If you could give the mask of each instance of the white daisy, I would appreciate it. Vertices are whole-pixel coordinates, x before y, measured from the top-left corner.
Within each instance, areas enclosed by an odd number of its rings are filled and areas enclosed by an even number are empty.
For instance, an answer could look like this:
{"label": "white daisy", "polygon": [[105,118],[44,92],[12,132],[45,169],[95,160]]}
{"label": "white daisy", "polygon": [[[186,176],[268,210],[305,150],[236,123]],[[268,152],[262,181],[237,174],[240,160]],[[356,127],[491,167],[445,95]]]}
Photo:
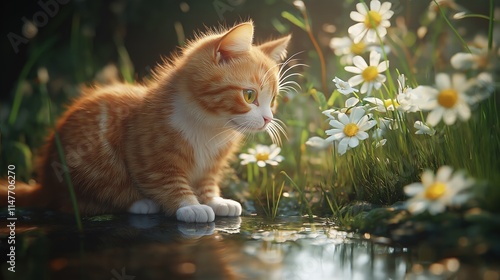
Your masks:
{"label": "white daisy", "polygon": [[386,27],[387,29],[391,25],[389,20],[394,13],[391,9],[391,2],[385,2],[381,4],[379,0],[372,0],[370,3],[370,9],[363,3],[358,3],[356,6],[357,12],[353,10],[350,14],[350,18],[358,23],[354,24],[353,26],[349,27],[348,32],[353,39],[354,43],[359,43],[366,37],[366,42],[376,42],[377,38],[377,33],[382,39],[387,33]]}
{"label": "white daisy", "polygon": [[395,119],[385,117],[381,118],[378,118],[379,123],[379,127],[375,130],[372,136],[373,138],[378,139],[382,139],[387,130],[394,130],[399,128],[398,123]]}
{"label": "white daisy", "polygon": [[472,53],[468,53],[461,52],[457,53],[450,58],[450,63],[456,70],[484,69],[491,65],[490,52],[488,48],[488,40],[485,36],[477,35],[469,46],[468,46]]}
{"label": "white daisy", "polygon": [[[374,50],[382,54],[381,46],[377,43],[373,42],[367,42],[363,40],[355,44],[352,39],[348,36],[344,37],[335,37],[330,40],[329,46],[340,59],[340,63],[343,65],[351,65],[353,57],[357,55],[361,55],[370,51]],[[389,53],[391,48],[387,45],[384,45],[384,52]]]}
{"label": "white daisy", "polygon": [[397,102],[399,103],[398,110],[404,112],[417,112],[421,110],[421,105],[426,101],[426,97],[421,94],[419,94],[410,87],[406,85],[406,79],[403,73],[398,78],[398,94],[396,97]]}
{"label": "white daisy", "polygon": [[379,141],[375,143],[375,146],[376,148],[381,147],[385,145],[387,141],[387,139],[383,139],[379,140]]}
{"label": "white daisy", "polygon": [[420,121],[415,121],[414,126],[417,130],[415,133],[416,134],[426,134],[431,135],[431,136],[435,134],[436,130],[430,126],[426,125],[424,122]]}
{"label": "white daisy", "polygon": [[359,99],[355,97],[350,97],[352,98],[348,98],[345,102],[345,107],[340,109],[329,109],[322,112],[325,115],[329,118],[332,119],[332,118],[335,119],[337,114],[340,113],[350,114],[351,110],[361,101]]}
{"label": "white daisy", "polygon": [[331,145],[332,142],[331,141],[327,141],[321,137],[315,136],[310,138],[304,143],[308,146],[314,149],[315,150],[323,150],[327,148]]}
{"label": "white daisy", "polygon": [[426,123],[434,127],[443,119],[444,123],[448,125],[453,125],[458,117],[463,121],[468,120],[471,115],[471,111],[467,101],[466,91],[470,85],[463,74],[457,73],[453,75],[451,79],[449,75],[444,73],[440,73],[436,75],[436,88],[427,86],[420,86],[414,89],[418,94],[422,94],[427,96],[428,100],[422,105],[422,109],[431,110],[427,117]]}
{"label": "white daisy", "polygon": [[358,107],[356,107],[351,110],[350,116],[344,113],[338,113],[338,119],[331,119],[329,123],[334,128],[326,131],[326,135],[331,135],[325,141],[338,141],[338,153],[341,155],[345,154],[348,148],[353,148],[359,145],[359,141],[364,140],[368,138],[368,134],[366,131],[376,125],[376,120],[370,120],[370,116],[366,114],[365,109]]}
{"label": "white daisy", "polygon": [[453,174],[453,169],[448,166],[443,166],[438,169],[436,176],[432,171],[428,170],[424,171],[421,177],[421,182],[411,184],[404,187],[404,190],[407,195],[411,197],[407,202],[408,209],[412,214],[417,214],[428,210],[430,214],[434,215],[443,212],[447,206],[451,206],[460,205],[466,202],[470,195],[462,193],[465,189],[469,188],[474,184],[474,180],[466,178],[463,172],[456,172]]}
{"label": "white daisy", "polygon": [[241,163],[242,165],[246,165],[250,163],[256,162],[259,167],[264,167],[268,164],[269,165],[275,166],[285,158],[278,154],[281,152],[281,148],[274,144],[270,146],[258,144],[254,149],[252,148],[248,149],[248,154],[243,153],[238,156],[242,160]]}
{"label": "white daisy", "polygon": [[337,77],[336,76],[333,80],[333,81],[339,92],[343,94],[343,95],[347,95],[354,92],[358,92],[358,89],[352,88],[349,82],[344,81]]}
{"label": "white daisy", "polygon": [[393,99],[388,99],[382,100],[378,98],[372,97],[367,97],[363,99],[363,100],[376,106],[371,109],[378,111],[379,112],[385,113],[388,111],[393,111],[400,106],[397,100]]}
{"label": "white daisy", "polygon": [[[440,8],[443,9],[443,8],[452,10],[456,11],[460,8],[459,7],[455,2],[454,0],[437,0],[436,2],[432,0],[429,5],[428,10],[427,16],[430,21],[431,21],[435,20]],[[437,1],[437,6],[436,4]]]}
{"label": "white daisy", "polygon": [[356,86],[363,83],[360,92],[370,94],[374,88],[378,90],[386,79],[386,77],[380,73],[386,71],[389,66],[389,61],[383,61],[379,63],[381,57],[380,53],[371,50],[370,55],[370,65],[368,65],[364,59],[360,56],[353,57],[353,62],[354,66],[346,66],[345,70],[352,73],[359,74],[352,77],[348,80],[349,84],[353,86]]}

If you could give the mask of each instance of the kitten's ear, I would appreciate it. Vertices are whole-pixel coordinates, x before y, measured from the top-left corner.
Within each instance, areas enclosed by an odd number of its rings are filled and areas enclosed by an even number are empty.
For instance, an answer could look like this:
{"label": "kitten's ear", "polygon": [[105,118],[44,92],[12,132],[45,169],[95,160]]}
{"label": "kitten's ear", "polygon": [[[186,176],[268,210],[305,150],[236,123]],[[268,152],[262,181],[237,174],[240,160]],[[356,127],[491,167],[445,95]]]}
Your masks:
{"label": "kitten's ear", "polygon": [[285,59],[287,54],[287,50],[286,49],[288,45],[291,38],[291,34],[287,36],[282,38],[267,42],[257,47],[261,48],[259,49],[269,56],[274,60],[277,62],[281,61]]}
{"label": "kitten's ear", "polygon": [[222,60],[226,60],[245,52],[249,51],[252,45],[254,31],[254,27],[252,22],[247,22],[238,25],[227,31],[225,35],[221,38],[215,51],[215,58],[217,63]]}

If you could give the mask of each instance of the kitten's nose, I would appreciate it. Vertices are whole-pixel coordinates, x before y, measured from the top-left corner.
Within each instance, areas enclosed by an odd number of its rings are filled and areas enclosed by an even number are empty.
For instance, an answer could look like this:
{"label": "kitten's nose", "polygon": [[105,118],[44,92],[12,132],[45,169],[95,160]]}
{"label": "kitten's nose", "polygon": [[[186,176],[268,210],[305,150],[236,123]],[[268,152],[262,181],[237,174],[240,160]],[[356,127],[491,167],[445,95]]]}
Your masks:
{"label": "kitten's nose", "polygon": [[263,117],[264,121],[265,125],[266,125],[272,121],[272,118],[264,116]]}

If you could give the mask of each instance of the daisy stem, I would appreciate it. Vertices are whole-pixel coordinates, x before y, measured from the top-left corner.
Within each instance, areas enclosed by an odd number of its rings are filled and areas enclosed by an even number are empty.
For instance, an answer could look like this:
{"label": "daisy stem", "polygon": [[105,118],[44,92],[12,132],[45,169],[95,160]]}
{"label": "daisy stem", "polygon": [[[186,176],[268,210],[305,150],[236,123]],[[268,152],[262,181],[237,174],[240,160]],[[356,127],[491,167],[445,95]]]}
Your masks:
{"label": "daisy stem", "polygon": [[261,189],[264,188],[266,188],[266,189],[266,193],[267,193],[267,189],[266,187],[267,183],[267,167],[262,168],[263,172],[261,173],[263,173],[261,185]]}
{"label": "daisy stem", "polygon": [[493,43],[493,32],[495,19],[494,18],[494,14],[495,0],[490,0],[490,7],[489,12],[490,12],[489,16],[489,20],[488,39],[488,50],[491,51],[492,51]]}
{"label": "daisy stem", "polygon": [[304,4],[304,9],[302,10],[301,11],[303,15],[305,24],[306,32],[308,35],[318,55],[320,63],[321,71],[321,76],[322,90],[324,94],[327,94],[328,90],[327,84],[326,81],[326,65],[324,56],[322,51],[312,31],[312,27],[310,23],[307,11]]}
{"label": "daisy stem", "polygon": [[247,164],[247,179],[249,184],[251,184],[253,181],[253,173],[252,166],[251,164]]}
{"label": "daisy stem", "polygon": [[[56,146],[57,153],[61,162],[62,166],[64,180],[67,185],[70,196],[71,204],[72,202],[73,211],[78,230],[80,234],[83,234],[83,228],[76,195],[69,171],[69,168],[67,164],[63,146],[57,129],[54,129],[54,139]],[[55,128],[55,125],[52,116],[52,109],[51,102],[46,85],[44,83],[41,87],[42,94],[48,105],[48,109],[49,111],[48,116],[50,125]]]}
{"label": "daisy stem", "polygon": [[[433,0],[439,10],[442,17],[446,22],[450,28],[455,34],[459,40],[462,44],[465,49],[470,53],[472,53],[467,44],[457,31],[453,26],[447,17],[444,13],[444,12],[441,8],[437,0]],[[494,0],[489,0],[492,1]]]}

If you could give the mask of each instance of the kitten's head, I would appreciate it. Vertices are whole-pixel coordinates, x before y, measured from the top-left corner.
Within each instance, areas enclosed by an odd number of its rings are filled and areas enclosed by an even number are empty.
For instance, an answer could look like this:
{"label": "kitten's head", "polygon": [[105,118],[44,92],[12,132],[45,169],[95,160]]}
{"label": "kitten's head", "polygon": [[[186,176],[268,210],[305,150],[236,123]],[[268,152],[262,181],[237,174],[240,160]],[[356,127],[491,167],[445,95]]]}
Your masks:
{"label": "kitten's head", "polygon": [[278,129],[282,130],[274,118],[273,113],[279,89],[279,78],[280,62],[286,55],[286,48],[292,36],[287,36],[280,39],[269,41],[257,46],[252,45],[254,29],[252,21],[238,25],[223,33],[204,35],[193,42],[185,49],[183,54],[176,62],[179,72],[179,83],[178,90],[182,91],[184,102],[189,102],[189,107],[193,117],[209,127],[236,130],[243,132],[255,132],[267,130],[273,139],[279,141],[278,135]]}

